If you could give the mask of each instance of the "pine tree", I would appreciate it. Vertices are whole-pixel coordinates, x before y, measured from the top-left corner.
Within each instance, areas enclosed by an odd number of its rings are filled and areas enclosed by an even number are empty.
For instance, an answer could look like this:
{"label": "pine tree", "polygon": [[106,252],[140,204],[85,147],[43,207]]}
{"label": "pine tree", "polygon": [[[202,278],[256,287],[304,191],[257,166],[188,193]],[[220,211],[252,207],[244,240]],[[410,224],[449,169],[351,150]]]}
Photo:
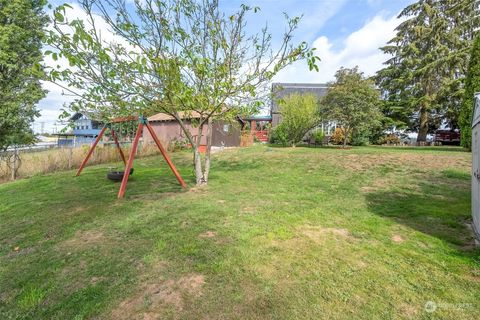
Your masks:
{"label": "pine tree", "polygon": [[465,78],[467,71],[470,54],[476,32],[477,27],[480,23],[480,16],[479,11],[480,1],[476,0],[442,0],[443,6],[447,19],[449,23],[449,27],[443,39],[444,43],[449,49],[449,54],[442,58],[438,63],[443,65],[442,84],[439,90],[437,98],[437,112],[441,114],[445,122],[453,129],[459,128],[459,121],[460,111],[464,94]]}
{"label": "pine tree", "polygon": [[25,144],[33,141],[33,133],[30,126],[38,112],[35,106],[38,101],[46,95],[41,86],[40,80],[44,74],[40,66],[43,56],[41,49],[44,35],[44,28],[48,21],[48,18],[43,11],[46,1],[42,0],[0,0],[0,150],[8,148],[10,145]]}
{"label": "pine tree", "polygon": [[400,13],[399,19],[407,19],[396,28],[397,34],[382,50],[393,57],[386,62],[387,67],[380,71],[377,76],[379,84],[386,93],[387,99],[393,107],[390,112],[398,115],[399,119],[407,119],[407,125],[412,129],[418,129],[418,142],[426,141],[427,133],[437,127],[445,120],[450,123],[450,127],[456,127],[460,104],[463,93],[463,83],[468,61],[468,55],[479,17],[479,0],[420,0],[407,7]]}
{"label": "pine tree", "polygon": [[474,100],[474,95],[476,92],[480,92],[480,35],[475,40],[473,47],[471,51],[471,56],[465,82],[465,89],[459,120],[461,131],[461,145],[471,150],[471,125]]}

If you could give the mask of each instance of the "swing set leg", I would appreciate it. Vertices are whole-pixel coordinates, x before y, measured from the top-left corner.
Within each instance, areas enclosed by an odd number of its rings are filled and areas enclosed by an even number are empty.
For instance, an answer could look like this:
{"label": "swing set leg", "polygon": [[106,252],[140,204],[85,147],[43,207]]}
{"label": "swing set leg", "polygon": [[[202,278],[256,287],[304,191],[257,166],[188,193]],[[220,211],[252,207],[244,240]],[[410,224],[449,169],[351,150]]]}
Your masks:
{"label": "swing set leg", "polygon": [[118,193],[118,197],[119,199],[124,197],[128,180],[133,163],[134,158],[136,153],[139,141],[142,131],[143,127],[143,123],[139,123],[137,129],[136,133],[130,152],[128,160],[126,163],[126,165],[123,177],[120,188]]}
{"label": "swing set leg", "polygon": [[92,154],[98,143],[102,137],[106,130],[106,127],[103,127],[96,139],[95,141],[90,148],[88,153],[82,162],[76,174],[76,176],[79,176],[87,163]]}
{"label": "swing set leg", "polygon": [[111,132],[114,139],[115,144],[124,164],[125,165],[127,164],[126,159],[122,149],[119,143],[118,138],[115,131],[111,127]]}
{"label": "swing set leg", "polygon": [[155,132],[149,123],[146,123],[147,128],[158,147],[162,155],[179,182],[183,188],[187,188],[187,186],[183,179],[170,159],[165,149],[158,138]]}

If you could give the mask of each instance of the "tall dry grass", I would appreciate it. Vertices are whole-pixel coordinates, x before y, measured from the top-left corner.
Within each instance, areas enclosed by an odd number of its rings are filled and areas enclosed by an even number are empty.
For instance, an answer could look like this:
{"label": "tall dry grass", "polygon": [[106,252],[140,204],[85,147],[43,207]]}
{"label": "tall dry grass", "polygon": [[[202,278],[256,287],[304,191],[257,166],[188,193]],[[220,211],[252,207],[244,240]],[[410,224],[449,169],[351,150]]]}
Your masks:
{"label": "tall dry grass", "polygon": [[[21,164],[17,172],[17,179],[29,177],[39,174],[43,174],[57,171],[68,170],[78,168],[88,152],[90,145],[84,145],[79,147],[73,148],[67,147],[50,149],[39,151],[20,151]],[[122,160],[116,148],[113,144],[106,144],[104,145],[98,145],[90,159],[87,165],[92,165],[113,162]],[[138,148],[136,157],[143,157],[153,155],[159,153],[157,146],[154,144],[146,144],[140,143]],[[4,182],[12,180],[12,174],[11,170],[4,161],[0,161],[0,182]],[[122,145],[122,149],[127,159],[131,147],[130,145]]]}

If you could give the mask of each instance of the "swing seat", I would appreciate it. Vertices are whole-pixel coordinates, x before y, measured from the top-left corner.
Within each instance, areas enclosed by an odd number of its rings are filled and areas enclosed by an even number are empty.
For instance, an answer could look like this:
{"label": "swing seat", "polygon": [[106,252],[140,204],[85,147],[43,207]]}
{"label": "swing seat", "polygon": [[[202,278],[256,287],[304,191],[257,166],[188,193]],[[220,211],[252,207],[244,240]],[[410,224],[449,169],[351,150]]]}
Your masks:
{"label": "swing seat", "polygon": [[[123,171],[111,171],[107,173],[107,177],[109,180],[116,181],[122,181],[123,177],[125,172]],[[134,168],[131,168],[129,175],[132,175],[134,171]]]}

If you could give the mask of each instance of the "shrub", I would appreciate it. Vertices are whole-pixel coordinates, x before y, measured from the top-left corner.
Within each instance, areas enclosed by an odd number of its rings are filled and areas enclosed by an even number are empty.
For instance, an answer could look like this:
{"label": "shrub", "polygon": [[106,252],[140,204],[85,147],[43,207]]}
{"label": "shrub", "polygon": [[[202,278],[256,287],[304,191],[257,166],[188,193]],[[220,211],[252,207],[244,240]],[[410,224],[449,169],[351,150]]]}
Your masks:
{"label": "shrub", "polygon": [[[337,145],[342,144],[344,144],[345,136],[345,131],[343,128],[337,127],[331,137],[331,139],[332,143]],[[348,143],[351,137],[347,139],[347,143]]]}
{"label": "shrub", "polygon": [[321,130],[317,130],[313,132],[312,135],[313,136],[315,137],[315,141],[318,143],[321,143],[323,140],[325,136],[324,132]]}
{"label": "shrub", "polygon": [[168,150],[173,152],[176,151],[187,149],[189,147],[189,143],[187,139],[180,139],[174,138],[168,145]]}
{"label": "shrub", "polygon": [[362,128],[353,131],[351,137],[351,145],[357,146],[361,146],[368,145],[370,141],[370,131],[366,128]]}
{"label": "shrub", "polygon": [[382,144],[400,144],[401,140],[397,135],[393,134],[389,134],[385,136],[382,141]]}
{"label": "shrub", "polygon": [[294,93],[278,101],[281,115],[282,113],[281,132],[286,134],[286,137],[289,144],[294,144],[301,142],[304,137],[311,129],[317,125],[319,121],[318,108],[319,108],[317,95],[311,94],[302,94]]}
{"label": "shrub", "polygon": [[281,123],[281,124],[276,127],[272,130],[270,132],[270,142],[276,144],[280,144],[284,146],[286,146],[289,144],[288,133],[286,126]]}
{"label": "shrub", "polygon": [[472,48],[470,60],[465,81],[465,91],[459,117],[459,121],[461,136],[461,145],[466,148],[471,149],[471,127],[474,105],[474,94],[480,90],[480,36],[477,36],[474,42],[473,48]]}

